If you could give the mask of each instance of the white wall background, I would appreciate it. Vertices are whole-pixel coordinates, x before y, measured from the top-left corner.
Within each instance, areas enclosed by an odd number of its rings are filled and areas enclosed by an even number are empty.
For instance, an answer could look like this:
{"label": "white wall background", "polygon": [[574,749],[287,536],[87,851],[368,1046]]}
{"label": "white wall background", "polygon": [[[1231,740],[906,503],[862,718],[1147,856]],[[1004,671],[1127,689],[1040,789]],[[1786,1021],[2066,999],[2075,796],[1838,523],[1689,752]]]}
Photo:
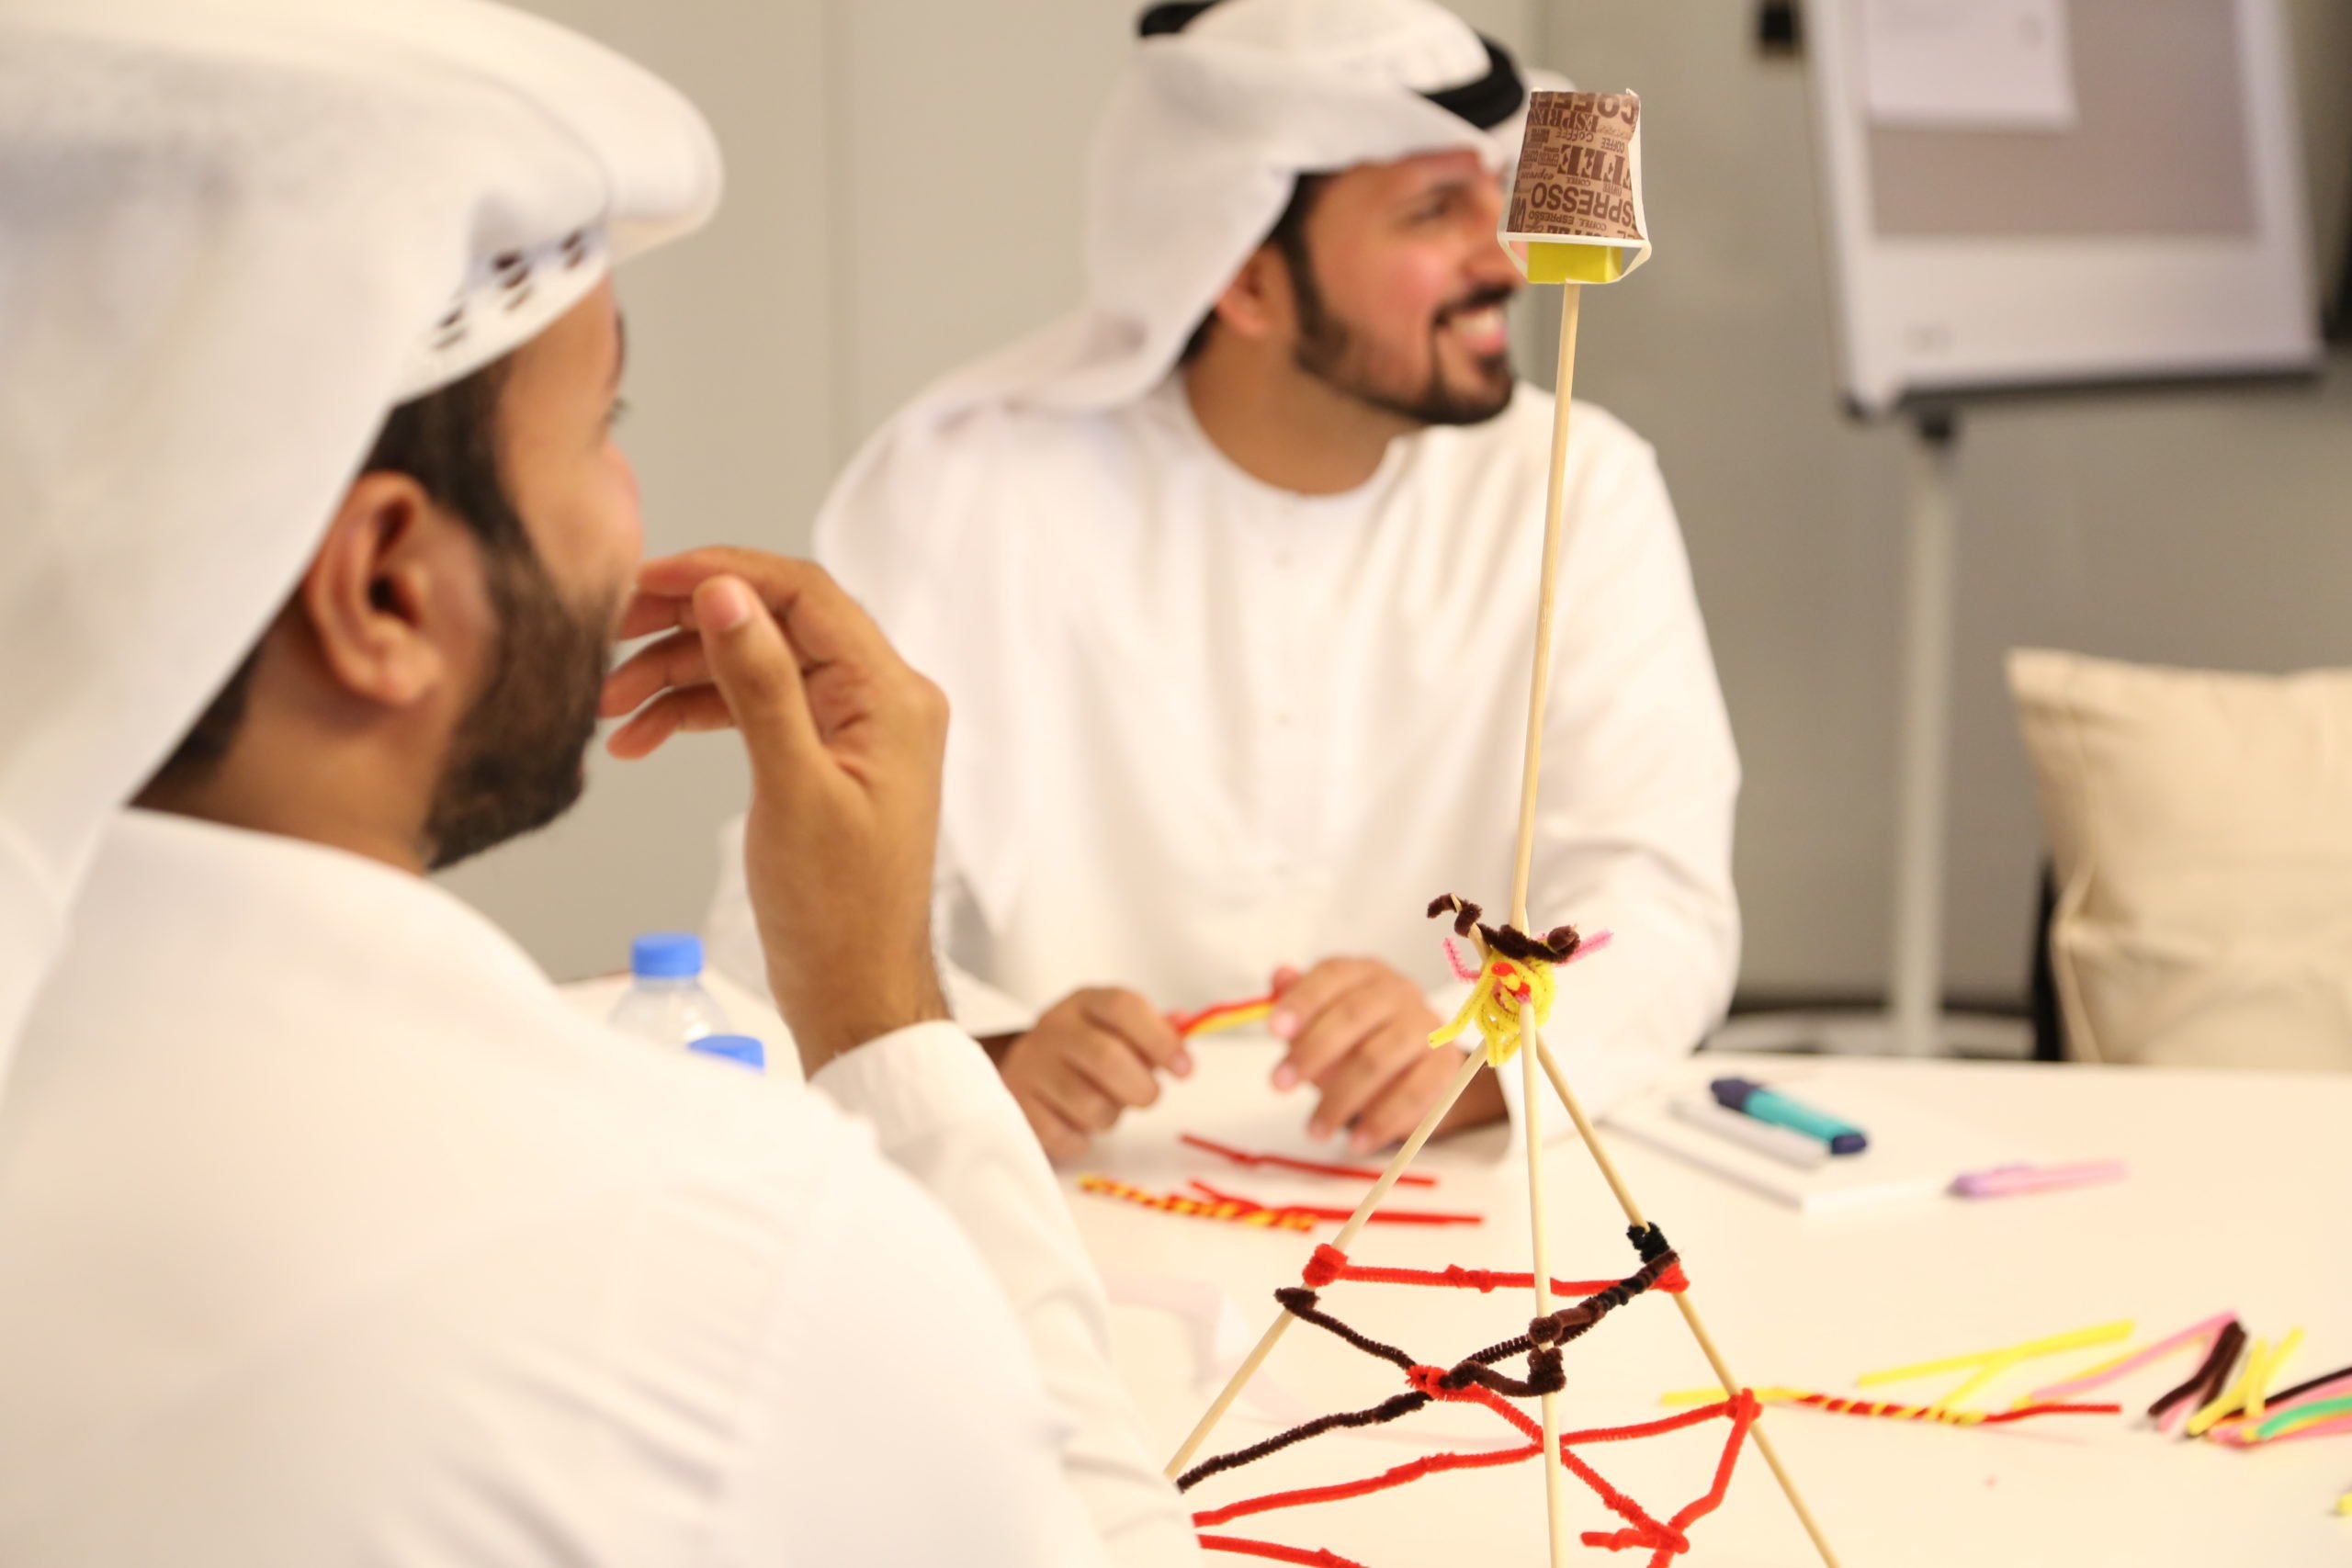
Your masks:
{"label": "white wall background", "polygon": [[[724,538],[799,550],[825,481],[868,429],[925,379],[1065,309],[1076,287],[1076,195],[1086,133],[1141,0],[686,0],[661,10],[615,0],[535,0],[679,82],[711,115],[729,156],[729,199],[714,230],[623,275],[632,347],[630,449],[642,471],[652,549]],[[1645,0],[1466,0],[1456,8],[1521,51],[1598,86],[1634,85],[1645,95],[1646,194],[1660,254],[1631,286],[1597,297],[1584,321],[1577,391],[1611,405],[1657,443],[1679,502],[1747,771],[1737,863],[1749,933],[1744,987],[1754,996],[1873,992],[1883,970],[1893,800],[1904,457],[1900,434],[1846,423],[1832,385],[1803,64],[1757,55],[1749,0],[1692,7]],[[1965,424],[1947,966],[1952,990],[1994,998],[2020,993],[2038,840],[2030,784],[1999,680],[2001,650],[2031,641],[2130,658],[2256,670],[2352,663],[2352,367],[2341,354],[2316,389],[1985,412]],[[616,966],[632,930],[697,921],[715,865],[712,836],[745,788],[729,741],[702,737],[645,765],[596,767],[588,801],[557,829],[451,876],[562,976]],[[2335,276],[2352,194],[2352,0],[2291,0],[2324,276]]]}

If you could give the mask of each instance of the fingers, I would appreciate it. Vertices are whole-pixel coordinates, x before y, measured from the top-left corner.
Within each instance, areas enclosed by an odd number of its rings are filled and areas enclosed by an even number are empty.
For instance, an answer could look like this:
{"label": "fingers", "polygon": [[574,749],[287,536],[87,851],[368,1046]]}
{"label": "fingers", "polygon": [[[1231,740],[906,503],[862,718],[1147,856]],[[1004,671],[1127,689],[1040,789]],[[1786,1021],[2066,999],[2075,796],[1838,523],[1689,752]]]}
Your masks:
{"label": "fingers", "polygon": [[710,546],[640,561],[637,575],[639,594],[686,601],[704,580],[721,574],[741,576],[763,589],[783,573],[802,567],[821,574],[811,563],[735,547]]}
{"label": "fingers", "polygon": [[1121,1102],[1066,1059],[1033,1063],[1031,1071],[1023,1076],[1023,1088],[1086,1137],[1110,1130],[1116,1122],[1123,1108]]}
{"label": "fingers", "polygon": [[[1407,1023],[1391,1020],[1368,1035],[1315,1080],[1322,1092],[1309,1121],[1310,1135],[1324,1140],[1353,1123],[1362,1112],[1397,1078],[1416,1067],[1429,1053],[1425,1037]],[[1359,1149],[1367,1146],[1359,1136],[1354,1143]]]}
{"label": "fingers", "polygon": [[712,678],[700,635],[694,631],[677,631],[635,651],[607,676],[600,698],[599,716],[609,719],[629,714],[660,693],[707,684]]}
{"label": "fingers", "polygon": [[1074,1155],[1094,1134],[1110,1130],[1125,1111],[1156,1103],[1160,1092],[1155,1058],[1128,1035],[1130,1031],[1149,1043],[1148,1049],[1167,1055],[1171,1045],[1181,1048],[1171,1031],[1144,998],[1130,991],[1102,988],[1081,991],[1057,1004],[1007,1050],[1001,1071],[1010,1089],[1032,1112],[1033,1126],[1039,1126],[1045,1111],[1061,1125],[1060,1147]]}
{"label": "fingers", "polygon": [[1105,1113],[1090,1123],[1105,1131],[1124,1109],[1147,1107],[1156,1102],[1160,1093],[1153,1066],[1120,1036],[1102,1030],[1091,1028],[1069,1036],[1063,1042],[1060,1065],[1067,1075],[1101,1100]]}
{"label": "fingers", "polygon": [[805,662],[813,667],[842,660],[865,669],[898,666],[897,657],[875,623],[827,571],[812,562],[729,547],[708,547],[642,563],[638,577],[639,600],[691,601],[704,581],[726,575],[746,582],[769,608]]}
{"label": "fingers", "polygon": [[[1040,1035],[1054,1070],[1047,1077],[1070,1078],[1108,1102],[1108,1115],[1091,1123],[1106,1131],[1121,1110],[1154,1104],[1160,1094],[1155,1070],[1175,1043],[1173,1032],[1143,998],[1127,989],[1091,988],[1075,993],[1041,1022]],[[1087,1097],[1072,1091],[1070,1110],[1098,1112]]]}
{"label": "fingers", "polygon": [[625,611],[617,635],[620,640],[627,641],[673,628],[692,629],[691,600],[669,595],[649,593],[640,589],[633,592]]}
{"label": "fingers", "polygon": [[733,717],[716,686],[705,685],[691,691],[668,693],[642,709],[606,739],[607,750],[616,758],[633,761],[650,754],[674,734],[732,728]]}
{"label": "fingers", "polygon": [[1057,1163],[1071,1161],[1083,1153],[1090,1141],[1089,1135],[1033,1093],[1013,1087],[1013,1097],[1050,1159]]}
{"label": "fingers", "polygon": [[715,683],[736,727],[742,732],[758,788],[790,790],[793,777],[821,745],[811,716],[794,646],[746,582],[723,574],[704,580],[695,590],[694,604],[705,653]]}
{"label": "fingers", "polygon": [[1460,1069],[1465,1053],[1453,1045],[1430,1048],[1423,1041],[1417,1058],[1397,1074],[1356,1113],[1349,1147],[1359,1155],[1399,1143],[1415,1129],[1450,1086]]}
{"label": "fingers", "polygon": [[1359,1152],[1386,1140],[1396,1117],[1403,1116],[1408,1132],[1429,1099],[1443,1091],[1443,1064],[1432,1071],[1427,1037],[1441,1022],[1409,977],[1370,958],[1327,959],[1302,975],[1286,966],[1274,972],[1276,1001],[1269,1027],[1290,1046],[1272,1076],[1278,1091],[1310,1082],[1320,1091],[1309,1122],[1309,1133],[1319,1140],[1352,1125]]}
{"label": "fingers", "polygon": [[1275,1088],[1285,1090],[1300,1081],[1322,1084],[1326,1075],[1361,1043],[1403,1011],[1419,1004],[1419,996],[1390,971],[1363,960],[1337,960],[1317,965],[1283,996],[1272,1022],[1277,1036],[1290,1039],[1289,1050],[1272,1073]]}
{"label": "fingers", "polygon": [[[733,707],[695,694],[712,684],[709,626],[696,601],[711,583],[732,580],[749,588],[775,622],[796,662],[801,708],[826,746],[845,742],[844,763],[878,747],[935,751],[944,740],[948,713],[940,689],[905,663],[865,612],[820,568],[808,562],[746,550],[712,547],[646,563],[640,568],[638,591],[624,616],[623,636],[636,637],[669,631],[632,655],[608,676],[600,699],[600,716],[636,716],[605,742],[613,755],[629,760],[649,754],[677,732],[723,728]],[[878,719],[882,738],[864,727]]]}
{"label": "fingers", "polygon": [[[1278,1039],[1288,1040],[1335,998],[1359,982],[1370,966],[1365,961],[1351,959],[1326,959],[1304,974],[1286,966],[1275,972],[1276,1002],[1268,1021],[1269,1032]],[[1285,975],[1292,976],[1286,985],[1282,978]]]}
{"label": "fingers", "polygon": [[1182,1077],[1190,1074],[1192,1064],[1183,1041],[1164,1016],[1136,992],[1124,989],[1101,989],[1080,992],[1077,998],[1085,1019],[1100,1029],[1120,1037],[1150,1066],[1167,1068]]}

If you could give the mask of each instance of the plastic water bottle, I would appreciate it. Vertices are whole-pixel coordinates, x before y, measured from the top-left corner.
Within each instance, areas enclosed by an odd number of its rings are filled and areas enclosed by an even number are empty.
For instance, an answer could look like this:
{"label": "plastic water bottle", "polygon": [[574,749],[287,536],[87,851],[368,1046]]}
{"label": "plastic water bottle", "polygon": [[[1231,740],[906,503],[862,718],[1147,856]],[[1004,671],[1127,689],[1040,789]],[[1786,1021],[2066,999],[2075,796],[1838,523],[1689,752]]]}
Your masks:
{"label": "plastic water bottle", "polygon": [[608,1018],[612,1026],[665,1047],[678,1048],[707,1036],[729,1034],[729,1021],[700,980],[704,964],[701,940],[688,932],[654,932],[639,935],[631,943],[632,983]]}
{"label": "plastic water bottle", "polygon": [[753,1037],[735,1034],[710,1034],[687,1042],[688,1050],[742,1064],[755,1071],[764,1071],[765,1061],[763,1043]]}

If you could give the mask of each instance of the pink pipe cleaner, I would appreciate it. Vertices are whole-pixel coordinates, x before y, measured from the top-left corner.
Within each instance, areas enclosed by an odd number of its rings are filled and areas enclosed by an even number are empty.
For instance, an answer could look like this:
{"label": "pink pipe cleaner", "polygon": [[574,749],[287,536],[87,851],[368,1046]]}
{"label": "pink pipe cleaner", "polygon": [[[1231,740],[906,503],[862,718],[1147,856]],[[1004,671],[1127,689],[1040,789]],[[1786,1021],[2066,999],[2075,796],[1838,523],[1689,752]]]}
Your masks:
{"label": "pink pipe cleaner", "polygon": [[2082,1375],[2033,1390],[2024,1397],[2030,1403],[2055,1402],[2094,1388],[2100,1387],[2190,1343],[2201,1341],[2199,1354],[2210,1349],[2212,1340],[2236,1315],[2226,1311],[2157,1341],[2120,1359]]}

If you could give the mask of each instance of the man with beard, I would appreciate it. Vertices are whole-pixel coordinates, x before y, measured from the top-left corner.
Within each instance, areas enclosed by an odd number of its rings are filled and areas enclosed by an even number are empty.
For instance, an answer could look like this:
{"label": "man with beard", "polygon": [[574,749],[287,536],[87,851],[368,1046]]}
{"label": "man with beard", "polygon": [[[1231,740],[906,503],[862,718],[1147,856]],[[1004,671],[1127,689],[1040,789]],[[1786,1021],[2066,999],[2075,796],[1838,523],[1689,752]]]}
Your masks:
{"label": "man with beard", "polygon": [[[1164,1013],[1277,987],[1272,1032],[1289,1043],[1272,1084],[1306,1100],[1309,1131],[1365,1151],[1405,1135],[1458,1070],[1461,1055],[1426,1042],[1463,997],[1423,908],[1443,891],[1498,906],[1510,883],[1552,412],[1547,394],[1513,380],[1503,311],[1520,279],[1495,236],[1525,94],[1506,52],[1428,0],[1228,0],[1155,6],[1104,118],[1091,169],[1085,307],[1035,337],[944,379],[885,425],[839,483],[819,519],[818,552],[955,703],[943,829],[943,923],[958,1018],[984,1037],[1048,1151],[1068,1157],[1190,1062]],[[1562,976],[1554,1036],[1587,1104],[1602,1109],[1692,1047],[1727,1003],[1739,941],[1729,849],[1738,769],[1673,513],[1650,447],[1601,409],[1581,406],[1574,420],[1531,908],[1534,923],[1613,927],[1617,946]],[[758,958],[740,891],[722,887],[710,926],[719,962],[755,980]],[[1455,1123],[1501,1115],[1516,1076],[1480,1075]]]}
{"label": "man with beard", "polygon": [[[611,433],[624,353],[610,264],[704,222],[718,193],[717,149],[694,109],[633,64],[537,18],[468,0],[10,0],[0,20],[0,627],[15,671],[0,699],[0,1561],[17,1568],[971,1563],[991,1568],[1197,1562],[1182,1503],[1142,1449],[1107,1354],[1104,1305],[1043,1156],[981,1049],[944,1021],[928,937],[944,705],[820,570],[749,552],[707,550],[640,566],[637,487]],[[420,874],[553,818],[575,797],[615,637],[654,635],[614,685],[650,728],[738,727],[752,766],[747,875],[770,981],[807,1072],[807,1088],[626,1039],[579,1016],[503,933]]]}

